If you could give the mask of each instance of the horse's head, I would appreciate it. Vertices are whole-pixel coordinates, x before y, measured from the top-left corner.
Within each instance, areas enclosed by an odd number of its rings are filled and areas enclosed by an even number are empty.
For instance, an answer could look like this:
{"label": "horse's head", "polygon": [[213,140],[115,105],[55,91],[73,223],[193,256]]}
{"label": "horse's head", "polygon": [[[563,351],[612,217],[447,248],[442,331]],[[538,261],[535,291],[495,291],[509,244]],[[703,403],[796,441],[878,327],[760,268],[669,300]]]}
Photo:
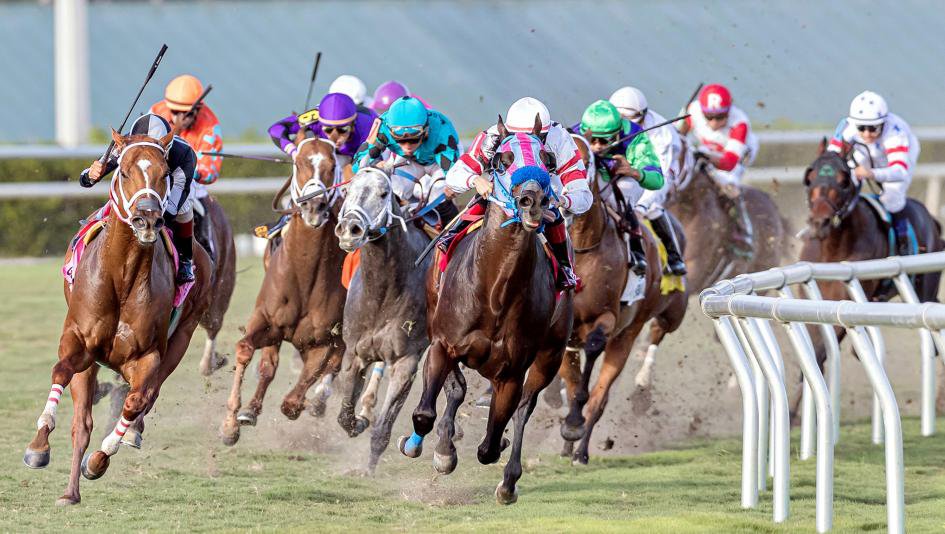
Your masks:
{"label": "horse's head", "polygon": [[496,189],[504,198],[497,198],[507,211],[513,213],[513,220],[518,219],[527,230],[532,231],[540,227],[544,213],[554,196],[551,186],[550,172],[554,171],[556,162],[553,154],[545,149],[540,137],[541,129],[541,118],[536,114],[535,125],[531,132],[509,132],[500,115],[497,127],[501,141],[492,160],[492,168],[496,175],[494,181]]}
{"label": "horse's head", "polygon": [[163,217],[170,189],[169,170],[166,159],[166,154],[173,140],[175,132],[171,132],[159,140],[143,135],[122,136],[112,129],[112,137],[118,154],[118,168],[113,177],[110,192],[110,197],[116,214],[120,220],[130,225],[140,244],[151,244],[157,240],[158,234],[164,223]]}
{"label": "horse's head", "polygon": [[809,208],[809,223],[818,238],[825,237],[831,226],[835,227],[852,209],[859,194],[861,182],[855,178],[851,170],[848,157],[851,151],[848,146],[840,153],[826,150],[826,138],[820,145],[817,159],[807,168],[804,178]]}
{"label": "horse's head", "polygon": [[345,251],[352,252],[367,243],[384,236],[396,218],[405,232],[406,225],[396,206],[390,177],[388,173],[375,167],[364,167],[353,177],[340,211],[339,220],[335,228],[335,233],[339,240],[340,247]]}
{"label": "horse's head", "polygon": [[334,184],[336,176],[335,146],[328,140],[312,137],[306,138],[303,130],[296,139],[297,151],[294,164],[291,188],[291,195],[294,203],[298,206],[301,216],[305,223],[314,228],[324,225],[330,218],[331,205],[336,197],[336,192],[326,190]]}

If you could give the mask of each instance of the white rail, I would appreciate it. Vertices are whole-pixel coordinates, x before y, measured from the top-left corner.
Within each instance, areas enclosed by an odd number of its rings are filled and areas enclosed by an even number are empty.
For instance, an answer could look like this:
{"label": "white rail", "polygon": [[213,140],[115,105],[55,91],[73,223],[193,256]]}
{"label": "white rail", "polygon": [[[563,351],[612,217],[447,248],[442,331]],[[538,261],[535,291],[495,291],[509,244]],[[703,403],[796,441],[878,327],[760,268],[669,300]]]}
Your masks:
{"label": "white rail", "polygon": [[[799,362],[805,382],[802,418],[801,459],[810,458],[814,433],[812,410],[816,409],[817,464],[816,525],[819,532],[830,530],[832,524],[833,448],[838,436],[839,410],[839,347],[834,326],[846,328],[875,393],[873,442],[880,443],[885,439],[888,531],[902,533],[904,526],[903,466],[901,426],[897,402],[882,365],[885,348],[879,326],[919,329],[922,359],[922,435],[929,436],[935,433],[935,348],[945,355],[945,304],[920,303],[908,275],[942,271],[945,267],[945,252],[867,261],[817,264],[804,262],[745,275],[717,283],[699,296],[704,313],[715,320],[716,330],[733,364],[743,398],[743,446],[742,507],[756,506],[758,487],[764,487],[768,393],[772,399],[772,461],[774,481],[774,521],[785,521],[789,506],[789,466],[786,392],[783,375],[772,366],[773,355],[781,354],[773,337],[768,333],[772,319],[783,324]],[[860,280],[892,279],[904,303],[867,303]],[[817,367],[814,348],[804,323],[819,325],[826,349],[828,383]],[[835,302],[821,300],[816,281],[842,282],[852,300]],[[794,298],[791,285],[802,285],[808,300]],[[780,298],[756,296],[756,291],[778,291]],[[764,379],[767,389],[757,386]]]}

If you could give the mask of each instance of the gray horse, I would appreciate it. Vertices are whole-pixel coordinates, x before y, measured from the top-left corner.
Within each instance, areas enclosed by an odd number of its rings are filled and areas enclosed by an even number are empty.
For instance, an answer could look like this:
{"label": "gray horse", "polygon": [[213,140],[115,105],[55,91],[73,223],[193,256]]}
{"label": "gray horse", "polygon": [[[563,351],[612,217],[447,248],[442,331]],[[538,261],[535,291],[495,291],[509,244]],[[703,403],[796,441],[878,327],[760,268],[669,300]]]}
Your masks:
{"label": "gray horse", "polygon": [[[422,355],[429,344],[426,327],[427,313],[425,278],[430,265],[429,257],[417,268],[413,263],[430,240],[415,225],[406,223],[392,191],[390,176],[380,169],[370,167],[361,170],[352,180],[335,229],[341,248],[350,252],[360,249],[360,266],[351,281],[344,311],[343,333],[346,349],[339,378],[342,406],[337,422],[354,438],[372,423],[373,398],[385,368],[391,372],[385,399],[372,434],[368,472],[373,472],[380,456],[389,444],[393,424],[409,393]],[[362,398],[362,411],[355,417],[355,403],[364,387],[365,373],[373,367],[368,390]]]}

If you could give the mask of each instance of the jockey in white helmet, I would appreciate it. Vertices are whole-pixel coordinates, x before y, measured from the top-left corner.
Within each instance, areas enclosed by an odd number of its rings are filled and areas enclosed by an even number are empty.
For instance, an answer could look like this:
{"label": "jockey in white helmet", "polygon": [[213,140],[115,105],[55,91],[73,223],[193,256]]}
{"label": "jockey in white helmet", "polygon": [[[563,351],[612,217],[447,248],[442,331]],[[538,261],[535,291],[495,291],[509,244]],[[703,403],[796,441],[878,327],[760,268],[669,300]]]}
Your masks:
{"label": "jockey in white helmet", "polygon": [[[552,186],[559,200],[558,207],[579,215],[590,208],[593,198],[588,185],[584,164],[576,145],[570,134],[561,124],[552,121],[547,107],[537,99],[525,96],[512,104],[505,116],[504,124],[509,132],[532,132],[537,115],[541,123],[540,137],[545,149],[555,156],[555,169],[549,169],[552,179]],[[476,136],[469,148],[449,170],[446,178],[448,194],[454,196],[475,187],[478,193],[485,198],[491,194],[493,185],[490,164],[497,148],[502,141],[496,124]],[[576,281],[572,268],[564,219],[556,208],[556,221],[546,225],[544,232],[561,268],[562,287],[573,287]],[[439,243],[441,249],[446,248],[453,237],[469,223],[458,223]],[[471,208],[468,213],[473,215],[484,214],[486,206],[485,201]]]}
{"label": "jockey in white helmet", "polygon": [[328,93],[340,93],[345,94],[352,98],[359,110],[370,114],[368,108],[371,104],[373,99],[367,93],[367,87],[361,79],[354,75],[344,74],[336,78],[329,87]]}
{"label": "jockey in white helmet", "polygon": [[[644,190],[636,205],[636,209],[651,221],[654,230],[667,249],[667,266],[672,273],[678,275],[686,274],[686,269],[672,222],[665,212],[664,207],[668,194],[672,187],[678,187],[684,180],[691,167],[692,155],[685,149],[683,139],[671,124],[645,132],[658,158],[664,178],[664,185],[657,190]],[[645,129],[665,121],[663,116],[649,109],[645,95],[635,87],[625,86],[614,92],[609,100],[617,109],[622,117]]]}
{"label": "jockey in white helmet", "polygon": [[907,193],[920,152],[920,144],[908,125],[901,117],[888,111],[888,105],[883,97],[871,91],[863,91],[851,101],[848,117],[841,119],[827,150],[843,152],[845,143],[854,145],[856,164],[854,174],[859,180],[872,179],[881,184],[883,192],[880,197],[881,204],[892,214],[900,254],[909,253],[908,217],[903,211],[906,205]]}

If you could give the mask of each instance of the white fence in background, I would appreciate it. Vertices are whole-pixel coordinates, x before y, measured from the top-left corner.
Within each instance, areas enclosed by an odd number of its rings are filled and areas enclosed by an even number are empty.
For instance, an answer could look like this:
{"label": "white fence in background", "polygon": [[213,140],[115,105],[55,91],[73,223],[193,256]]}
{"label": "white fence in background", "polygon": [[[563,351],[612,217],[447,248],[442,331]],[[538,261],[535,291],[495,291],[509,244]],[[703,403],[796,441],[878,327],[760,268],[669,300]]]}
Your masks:
{"label": "white fence in background", "polygon": [[[879,326],[918,329],[921,343],[922,381],[921,424],[924,437],[935,433],[935,349],[945,355],[945,305],[919,302],[909,275],[945,270],[945,252],[857,262],[825,263],[801,263],[743,275],[716,284],[699,295],[703,312],[714,320],[716,331],[733,365],[743,399],[742,507],[749,508],[757,506],[759,489],[765,489],[767,452],[770,448],[773,483],[774,522],[784,522],[789,513],[789,472],[790,426],[781,352],[769,321],[777,321],[784,326],[805,380],[802,402],[801,460],[810,458],[816,434],[817,448],[816,485],[816,527],[819,532],[827,532],[832,526],[833,492],[833,448],[839,436],[840,350],[834,327],[846,328],[874,391],[873,443],[885,443],[888,531],[900,534],[904,529],[903,461],[901,423],[895,396],[884,371],[885,347]],[[904,303],[868,303],[860,281],[891,279]],[[805,324],[818,324],[826,349],[826,380],[818,368],[813,345]],[[817,281],[842,282],[852,300],[822,301]],[[801,285],[808,300],[794,298],[792,285]],[[776,290],[781,298],[756,296],[756,292]],[[768,437],[769,393],[770,397],[771,433]]]}

